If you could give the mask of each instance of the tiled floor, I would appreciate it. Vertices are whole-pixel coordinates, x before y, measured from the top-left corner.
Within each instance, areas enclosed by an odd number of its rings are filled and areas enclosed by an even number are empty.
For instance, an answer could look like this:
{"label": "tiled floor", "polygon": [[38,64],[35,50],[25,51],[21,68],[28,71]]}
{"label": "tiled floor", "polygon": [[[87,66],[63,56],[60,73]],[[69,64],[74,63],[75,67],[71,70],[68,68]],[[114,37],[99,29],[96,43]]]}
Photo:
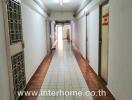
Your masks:
{"label": "tiled floor", "polygon": [[[72,49],[76,58],[77,61],[80,67],[82,73],[85,79],[90,91],[93,92],[91,91],[95,91],[96,93],[96,95],[93,95],[93,100],[116,100],[112,94],[102,80],[95,72],[89,64],[89,62],[85,59],[81,55],[79,51],[74,44],[73,42],[72,47]],[[98,90],[104,91],[103,94],[99,95],[97,91],[100,91]],[[104,93],[105,91],[105,95]]]}
{"label": "tiled floor", "polygon": [[[46,76],[44,80],[43,84],[40,91],[45,91],[49,90],[58,91],[60,90],[65,91],[80,91],[84,92],[89,91],[89,90],[81,72],[77,62],[73,54],[71,49],[70,44],[67,43],[67,41],[64,41],[60,46],[58,45],[52,60]],[[38,96],[37,100],[93,100],[91,96],[52,96],[46,97],[42,96]]]}

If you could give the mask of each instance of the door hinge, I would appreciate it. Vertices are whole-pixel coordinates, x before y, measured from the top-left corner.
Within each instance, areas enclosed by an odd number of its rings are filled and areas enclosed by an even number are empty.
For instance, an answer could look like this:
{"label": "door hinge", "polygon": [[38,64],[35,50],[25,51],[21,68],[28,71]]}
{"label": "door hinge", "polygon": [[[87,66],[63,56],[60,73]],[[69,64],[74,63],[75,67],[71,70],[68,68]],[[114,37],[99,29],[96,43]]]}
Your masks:
{"label": "door hinge", "polygon": [[102,45],[102,40],[100,40],[99,43],[99,45]]}

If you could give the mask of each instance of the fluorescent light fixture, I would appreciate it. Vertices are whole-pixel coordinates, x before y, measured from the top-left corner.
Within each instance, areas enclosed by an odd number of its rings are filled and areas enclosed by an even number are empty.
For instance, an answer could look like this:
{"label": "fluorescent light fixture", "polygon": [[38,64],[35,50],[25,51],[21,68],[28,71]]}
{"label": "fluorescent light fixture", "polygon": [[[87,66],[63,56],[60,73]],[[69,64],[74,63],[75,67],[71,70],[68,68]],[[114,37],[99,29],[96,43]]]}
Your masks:
{"label": "fluorescent light fixture", "polygon": [[60,6],[63,6],[63,0],[59,0]]}

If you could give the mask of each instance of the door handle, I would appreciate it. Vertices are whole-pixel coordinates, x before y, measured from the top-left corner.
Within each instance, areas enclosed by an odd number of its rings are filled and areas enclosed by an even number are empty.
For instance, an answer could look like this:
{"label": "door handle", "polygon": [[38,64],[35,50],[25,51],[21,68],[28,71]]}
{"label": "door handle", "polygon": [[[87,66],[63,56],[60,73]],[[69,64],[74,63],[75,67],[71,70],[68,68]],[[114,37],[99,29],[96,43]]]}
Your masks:
{"label": "door handle", "polygon": [[99,40],[99,45],[102,45],[102,40]]}

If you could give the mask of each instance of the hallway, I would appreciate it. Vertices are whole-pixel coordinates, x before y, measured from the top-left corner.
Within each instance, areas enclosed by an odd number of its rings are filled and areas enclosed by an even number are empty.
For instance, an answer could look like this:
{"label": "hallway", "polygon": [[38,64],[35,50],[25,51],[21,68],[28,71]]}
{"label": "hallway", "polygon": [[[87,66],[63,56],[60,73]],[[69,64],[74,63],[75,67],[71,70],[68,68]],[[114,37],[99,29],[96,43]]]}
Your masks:
{"label": "hallway", "polygon": [[132,34],[132,12],[132,0],[0,0],[0,91],[0,100],[131,100],[132,98],[131,92],[132,88],[132,82],[131,78],[132,74],[132,38],[131,40]]}
{"label": "hallway", "polygon": [[[46,76],[44,80],[43,84],[40,91],[48,90],[57,91],[61,90],[64,91],[82,91],[84,92],[89,91],[88,87],[79,68],[78,64],[75,58],[71,49],[70,43],[69,45],[67,41],[64,41],[63,46],[63,48],[57,45],[57,49],[54,54],[50,65]],[[37,100],[93,100],[91,96],[76,96],[72,95],[74,96],[61,96],[51,97],[53,96],[45,97],[38,97]]]}

